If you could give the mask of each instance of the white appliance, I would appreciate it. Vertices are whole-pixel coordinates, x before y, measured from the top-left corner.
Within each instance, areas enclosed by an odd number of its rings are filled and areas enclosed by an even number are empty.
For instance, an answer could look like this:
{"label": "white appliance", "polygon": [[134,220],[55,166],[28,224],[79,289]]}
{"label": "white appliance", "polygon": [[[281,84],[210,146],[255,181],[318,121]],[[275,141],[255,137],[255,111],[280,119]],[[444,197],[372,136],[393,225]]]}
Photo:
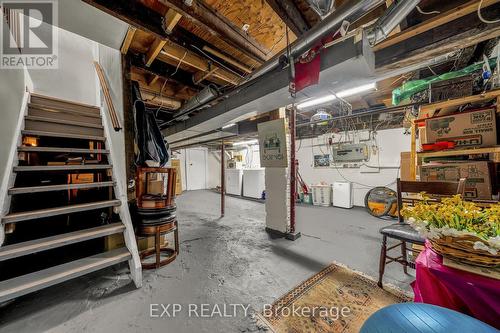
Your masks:
{"label": "white appliance", "polygon": [[226,183],[226,193],[234,195],[239,195],[239,197],[242,193],[243,175],[243,170],[239,169],[226,169],[225,173]]}
{"label": "white appliance", "polygon": [[333,187],[333,206],[337,207],[346,208],[353,208],[353,188],[352,183],[348,182],[334,182]]}
{"label": "white appliance", "polygon": [[265,169],[244,169],[243,172],[243,196],[248,197],[254,198],[261,199],[262,193],[265,189]]}
{"label": "white appliance", "polygon": [[320,206],[324,206],[326,207],[331,206],[332,202],[332,186],[330,185],[313,185],[311,186],[313,201],[313,205]]}

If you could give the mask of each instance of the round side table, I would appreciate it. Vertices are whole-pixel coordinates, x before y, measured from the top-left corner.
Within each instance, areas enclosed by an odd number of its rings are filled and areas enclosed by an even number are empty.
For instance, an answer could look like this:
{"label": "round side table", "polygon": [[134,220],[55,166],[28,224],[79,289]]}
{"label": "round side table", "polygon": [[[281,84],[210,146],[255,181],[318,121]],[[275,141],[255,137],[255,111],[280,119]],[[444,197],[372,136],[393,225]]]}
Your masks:
{"label": "round side table", "polygon": [[[144,220],[138,227],[138,237],[148,237],[155,236],[155,244],[154,248],[147,249],[140,252],[141,264],[143,269],[156,269],[166,265],[175,260],[179,252],[178,224],[174,214],[173,218],[151,222]],[[160,236],[174,232],[174,248],[169,248],[171,247],[161,245]],[[154,255],[156,256],[154,263],[147,263],[143,261],[148,258],[149,258]],[[161,260],[161,253],[167,254],[167,258]]]}

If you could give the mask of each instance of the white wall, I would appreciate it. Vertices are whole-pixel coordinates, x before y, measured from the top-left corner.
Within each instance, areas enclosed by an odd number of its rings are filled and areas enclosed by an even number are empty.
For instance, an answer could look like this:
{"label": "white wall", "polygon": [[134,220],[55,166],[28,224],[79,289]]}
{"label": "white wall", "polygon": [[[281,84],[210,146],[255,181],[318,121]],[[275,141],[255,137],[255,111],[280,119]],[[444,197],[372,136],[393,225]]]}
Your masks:
{"label": "white wall", "polygon": [[[30,85],[28,72],[22,69],[0,69],[0,102],[1,108],[0,115],[1,115],[0,126],[0,181],[3,179],[12,144],[15,139],[15,133],[24,94],[26,87]],[[3,25],[3,29],[8,29],[5,23],[2,15],[0,15],[0,20]]]}
{"label": "white wall", "polygon": [[[100,44],[94,43],[94,58],[98,60],[105,74],[108,84],[110,93],[119,122],[122,127],[124,126],[124,116],[123,99],[121,53],[117,50],[111,48]],[[96,99],[100,101],[99,105],[103,105],[104,111],[104,115],[108,120],[110,127],[109,138],[113,147],[113,153],[116,159],[119,163],[115,168],[117,178],[122,180],[123,189],[127,188],[126,170],[125,139],[123,130],[116,132],[112,127],[107,105],[104,101],[104,96],[100,92],[100,84],[96,74],[94,78],[97,96]],[[95,73],[94,65],[91,72]]]}
{"label": "white wall", "polygon": [[[371,154],[370,159],[366,164],[370,167],[360,168],[337,168],[333,167],[321,168],[314,168],[314,155],[329,153],[329,149],[325,143],[327,142],[324,137],[296,141],[297,157],[299,164],[299,172],[308,186],[324,182],[331,185],[336,181],[346,181],[354,182],[354,205],[363,207],[365,194],[372,188],[378,186],[388,186],[395,189],[395,181],[399,177],[400,153],[410,149],[411,136],[403,134],[403,129],[378,130],[375,141],[366,142],[370,146],[377,144],[379,151],[375,155]],[[210,152],[208,162],[208,187],[213,188],[220,185],[220,163],[217,157],[221,155],[216,152]],[[258,146],[252,146],[248,151],[244,149],[240,151],[244,158],[244,162],[251,168],[260,168],[260,160]],[[336,135],[334,141],[338,140],[340,136]]]}
{"label": "white wall", "polygon": [[[93,65],[94,55],[94,48],[98,44],[90,40],[70,32],[58,28],[58,53],[59,69],[33,69],[29,71],[33,82],[33,89],[37,93],[67,100],[77,102],[93,105],[97,105],[96,92],[97,88],[95,78],[95,70]],[[48,25],[45,24],[42,26],[48,29]]]}
{"label": "white wall", "polygon": [[[365,164],[376,168],[337,168],[333,167],[319,168],[314,168],[313,159],[313,155],[328,154],[329,150],[323,137],[298,141],[296,145],[297,150],[297,158],[299,162],[299,172],[308,186],[324,182],[331,184],[336,181],[346,181],[354,182],[354,204],[358,206],[364,206],[364,197],[371,188],[378,186],[384,186],[391,184],[389,187],[396,189],[394,183],[399,175],[400,157],[400,153],[404,151],[409,151],[410,147],[410,136],[403,134],[404,129],[392,129],[388,130],[377,131],[376,142],[379,148],[378,155],[370,155],[370,161]],[[363,172],[364,170],[375,171],[372,173]],[[368,142],[369,147],[374,143]]]}

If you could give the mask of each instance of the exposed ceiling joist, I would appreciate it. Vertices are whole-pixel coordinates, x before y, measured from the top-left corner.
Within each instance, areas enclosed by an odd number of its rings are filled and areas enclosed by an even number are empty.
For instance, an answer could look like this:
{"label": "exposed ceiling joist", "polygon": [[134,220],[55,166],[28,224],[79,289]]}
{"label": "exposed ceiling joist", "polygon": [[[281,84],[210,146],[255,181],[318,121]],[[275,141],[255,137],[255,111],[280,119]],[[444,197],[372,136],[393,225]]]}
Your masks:
{"label": "exposed ceiling joist", "polygon": [[122,44],[121,51],[122,54],[127,54],[129,48],[132,41],[137,30],[135,27],[129,27],[126,35]]}
{"label": "exposed ceiling joist", "polygon": [[157,57],[165,45],[166,44],[166,40],[156,39],[151,46],[146,56],[146,66],[149,67]]}
{"label": "exposed ceiling joist", "polygon": [[164,27],[167,33],[171,34],[173,30],[179,21],[182,17],[183,16],[174,10],[175,9],[170,8],[167,12],[164,19]]}
{"label": "exposed ceiling joist", "polygon": [[[482,23],[475,12],[456,20],[451,21],[446,24],[438,26],[430,30],[383,49],[376,52],[376,71],[380,74],[391,71],[398,68],[404,68],[412,64],[427,61],[468,47],[493,38],[500,36],[500,22],[490,24]],[[500,17],[500,3],[489,7],[489,14],[493,17]]]}
{"label": "exposed ceiling joist", "polygon": [[[374,50],[377,51],[388,47],[403,41],[409,38],[416,36],[439,26],[450,22],[477,11],[479,3],[479,0],[473,0],[458,6],[446,12],[434,17],[408,29],[398,33],[386,39],[374,47]],[[482,8],[485,8],[500,2],[500,0],[483,0]]]}
{"label": "exposed ceiling joist", "polygon": [[208,46],[204,46],[202,51],[205,51],[221,59],[239,69],[249,74],[252,72],[252,69],[229,56],[219,51]]}
{"label": "exposed ceiling joist", "polygon": [[159,77],[155,80],[151,80],[150,75],[145,71],[139,68],[135,67],[131,67],[131,74],[130,78],[131,80],[139,83],[140,89],[154,93],[159,95],[162,90],[162,95],[179,101],[183,100],[187,100],[196,94],[196,90],[189,90],[180,88],[180,86],[176,85],[175,82],[165,82],[165,78]]}
{"label": "exposed ceiling joist", "polygon": [[287,0],[265,0],[274,11],[282,20],[287,26],[296,36],[300,36],[307,31],[310,27],[303,17],[293,1]]}
{"label": "exposed ceiling joist", "polygon": [[193,81],[195,84],[199,84],[217,71],[217,68],[213,68],[207,72],[201,72],[203,71],[196,72],[193,76]]}
{"label": "exposed ceiling joist", "polygon": [[158,0],[163,4],[175,10],[187,19],[191,20],[197,25],[233,46],[249,53],[256,57],[261,61],[265,61],[269,59],[270,55],[270,51],[246,34],[241,28],[236,26],[224,16],[218,13],[213,10],[201,0],[195,1],[189,6],[182,0]]}
{"label": "exposed ceiling joist", "polygon": [[232,73],[215,65],[210,66],[208,61],[187,49],[173,43],[168,43],[163,47],[163,51],[158,55],[158,59],[164,61],[172,60],[180,64],[185,64],[197,70],[197,71],[208,72],[212,69],[217,69],[209,77],[214,77],[224,81],[233,85],[237,85],[239,82],[239,77]]}
{"label": "exposed ceiling joist", "polygon": [[[177,28],[171,34],[167,34],[163,28],[164,19],[163,15],[152,9],[142,4],[138,1],[122,0],[81,0],[98,9],[127,23],[135,28],[146,32],[159,39],[171,41],[179,44],[187,41],[201,49],[209,43],[199,43],[199,38],[183,29]],[[241,50],[246,55],[253,59],[252,55]],[[216,48],[211,45],[212,48]]]}
{"label": "exposed ceiling joist", "polygon": [[195,87],[191,79],[191,74],[180,69],[179,68],[175,74],[176,68],[173,66],[171,66],[163,62],[159,61],[154,62],[150,67],[146,67],[142,56],[132,55],[128,54],[131,60],[131,66],[138,69],[142,72],[147,74],[150,79],[147,81],[152,81],[152,78],[156,76],[163,79],[168,78],[169,83],[187,88],[195,93],[199,90],[197,87]]}

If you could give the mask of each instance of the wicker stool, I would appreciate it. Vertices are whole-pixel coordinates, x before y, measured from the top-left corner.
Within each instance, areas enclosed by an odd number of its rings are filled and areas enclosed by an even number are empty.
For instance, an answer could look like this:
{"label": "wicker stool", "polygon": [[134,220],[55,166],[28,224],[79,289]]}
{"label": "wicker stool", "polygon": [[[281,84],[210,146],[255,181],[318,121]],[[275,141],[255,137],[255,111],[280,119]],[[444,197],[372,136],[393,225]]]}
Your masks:
{"label": "wicker stool", "polygon": [[[144,220],[144,223],[138,226],[138,237],[148,237],[155,236],[155,247],[141,251],[139,254],[141,259],[141,264],[143,269],[156,269],[166,265],[175,260],[179,252],[178,224],[174,214],[172,217],[154,222],[155,221],[148,221]],[[174,249],[166,246],[161,246],[160,236],[174,232]],[[145,263],[144,260],[154,255],[156,255],[156,259],[154,263]],[[161,260],[161,253],[165,253],[169,256],[165,259]]]}

